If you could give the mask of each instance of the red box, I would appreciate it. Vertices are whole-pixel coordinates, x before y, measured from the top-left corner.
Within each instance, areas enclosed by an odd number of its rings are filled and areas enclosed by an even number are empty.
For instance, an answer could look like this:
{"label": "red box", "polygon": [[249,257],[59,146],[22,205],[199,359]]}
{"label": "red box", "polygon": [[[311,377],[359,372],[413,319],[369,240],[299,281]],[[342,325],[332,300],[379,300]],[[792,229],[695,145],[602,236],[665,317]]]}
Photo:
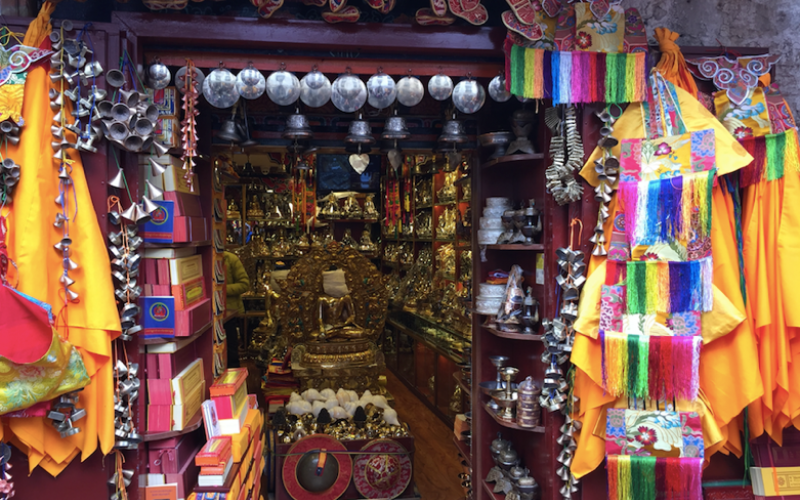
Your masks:
{"label": "red box", "polygon": [[195,463],[201,467],[211,466],[212,467],[221,465],[224,467],[231,458],[232,441],[230,436],[217,436],[210,439],[195,456]]}
{"label": "red box", "polygon": [[210,388],[210,397],[231,396],[235,395],[237,391],[246,381],[248,374],[247,368],[232,368],[226,370],[222,375]]}
{"label": "red box", "polygon": [[144,258],[145,284],[158,284],[157,264],[155,260],[153,259]]}
{"label": "red box", "polygon": [[204,299],[188,309],[181,311],[176,311],[175,328],[175,337],[181,337],[190,336],[196,333],[206,326],[211,322],[211,299]]}
{"label": "red box", "polygon": [[164,191],[164,200],[173,201],[175,209],[175,215],[185,217],[202,217],[203,215],[199,196],[177,191]]}
{"label": "red box", "polygon": [[173,404],[173,400],[170,379],[147,379],[147,387],[148,403],[152,406],[163,405],[170,406]]}
{"label": "red box", "polygon": [[201,217],[193,217],[177,216],[174,219],[173,234],[173,241],[178,242],[183,242],[204,241],[208,239],[206,219]]}
{"label": "red box", "polygon": [[177,474],[179,470],[179,465],[184,463],[189,459],[193,458],[195,450],[203,445],[204,435],[199,431],[194,431],[184,435],[148,443],[148,452],[149,472],[157,474]]}
{"label": "red box", "polygon": [[164,432],[172,430],[172,405],[159,405],[149,404],[147,407],[147,432]]}
{"label": "red box", "polygon": [[152,284],[166,285],[170,285],[170,280],[169,259],[157,259],[157,281]]}
{"label": "red box", "polygon": [[177,483],[178,487],[178,498],[187,499],[196,485],[199,472],[199,468],[194,462],[193,457],[202,448],[199,446],[191,453],[187,454],[186,462],[182,464],[177,474],[166,474],[166,483]]}
{"label": "red box", "polygon": [[174,353],[149,353],[146,355],[147,369],[147,374],[148,380],[153,379],[165,379],[170,380],[175,377],[192,362],[199,357],[194,347],[190,344]]}
{"label": "red box", "polygon": [[202,276],[183,284],[179,285],[171,285],[171,288],[167,295],[172,295],[175,299],[175,308],[179,311],[187,309],[193,305],[207,298],[206,287],[204,278]]}

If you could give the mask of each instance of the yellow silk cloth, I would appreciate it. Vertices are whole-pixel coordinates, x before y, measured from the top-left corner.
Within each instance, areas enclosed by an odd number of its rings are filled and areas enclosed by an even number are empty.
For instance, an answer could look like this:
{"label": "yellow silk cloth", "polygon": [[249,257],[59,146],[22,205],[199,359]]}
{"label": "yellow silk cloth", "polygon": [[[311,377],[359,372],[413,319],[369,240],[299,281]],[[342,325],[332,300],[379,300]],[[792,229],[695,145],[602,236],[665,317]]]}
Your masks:
{"label": "yellow silk cloth", "polygon": [[[746,311],[741,294],[733,208],[719,187],[714,187],[712,206],[712,253],[714,264],[714,309],[704,314],[702,323],[704,344],[701,354],[699,374],[701,394],[697,404],[701,405],[707,461],[715,451],[741,453],[738,416],[746,406],[759,398],[762,393],[755,339],[749,322],[744,320]],[[575,394],[580,398],[578,418],[583,424],[571,470],[579,478],[601,465],[605,455],[605,444],[602,432],[606,409],[620,403],[605,394],[602,387],[602,348],[597,337],[601,286],[605,278],[606,256],[593,256],[590,261],[588,275],[581,297],[578,319],[575,324],[577,333],[571,361],[576,365]],[[680,88],[675,88],[687,132],[714,128],[716,144],[716,163],[720,175],[735,171],[747,165],[753,159],[715,117],[708,112],[692,95]],[[640,104],[631,104],[616,123],[614,136],[620,139],[645,137]],[[592,185],[598,185],[593,161],[602,153],[597,147],[580,173]],[[606,242],[610,242],[613,220],[610,216],[605,225]],[[615,193],[609,206],[610,214],[615,213],[617,197]],[[678,409],[687,409],[690,403],[678,402]],[[618,145],[614,154],[620,155]]]}
{"label": "yellow silk cloth", "polygon": [[[59,207],[54,200],[59,194],[58,163],[53,160],[54,151],[50,144],[54,112],[50,109],[48,93],[51,86],[46,67],[39,65],[29,72],[26,84],[23,114],[27,120],[18,146],[9,146],[7,155],[21,165],[21,176],[10,206],[3,209],[9,225],[8,245],[10,256],[19,268],[12,280],[20,291],[52,305],[58,333],[79,349],[92,382],[81,392],[78,407],[86,408],[87,416],[76,423],[82,431],[63,440],[47,418],[1,418],[0,436],[28,454],[30,470],[38,466],[57,476],[79,452],[84,460],[99,447],[104,454],[110,452],[114,443],[113,382],[111,342],[120,332],[120,323],[115,301],[107,248],[98,224],[79,155],[71,149],[74,194],[69,195],[72,205],[69,212],[74,214],[74,202],[78,207],[77,217],[70,223],[71,257],[80,266],[69,274],[76,282],[71,288],[79,294],[79,302],[66,305],[59,279],[63,271],[61,253],[53,248],[62,237],[62,230],[52,225]],[[51,31],[50,18],[55,6],[46,1],[37,18],[30,25],[24,41],[26,45],[39,47]]]}
{"label": "yellow silk cloth", "polygon": [[659,49],[662,53],[656,68],[667,80],[690,93],[693,96],[697,96],[698,89],[693,77],[688,68],[680,48],[675,42],[680,35],[665,28],[661,27],[655,29],[655,37],[659,45]]}
{"label": "yellow silk cloth", "polygon": [[[800,429],[800,313],[800,294],[795,281],[797,264],[800,260],[800,173],[788,168],[781,179],[771,181],[763,180],[744,189],[743,202],[743,220],[745,271],[747,283],[748,315],[758,340],[758,354],[764,394],[761,400],[750,405],[749,422],[753,437],[766,433],[780,445],[782,441],[782,429],[792,425]],[[787,134],[787,141],[794,138]]]}

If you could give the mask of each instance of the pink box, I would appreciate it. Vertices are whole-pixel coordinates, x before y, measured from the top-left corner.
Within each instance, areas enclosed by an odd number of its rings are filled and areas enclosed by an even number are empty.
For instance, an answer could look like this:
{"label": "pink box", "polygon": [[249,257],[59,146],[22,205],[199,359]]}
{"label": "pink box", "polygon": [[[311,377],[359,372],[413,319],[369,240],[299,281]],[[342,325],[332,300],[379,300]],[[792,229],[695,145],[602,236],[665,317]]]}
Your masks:
{"label": "pink box", "polygon": [[146,358],[147,366],[147,376],[148,380],[155,379],[163,379],[170,380],[175,377],[192,362],[199,357],[193,343],[174,353],[148,353]]}
{"label": "pink box", "polygon": [[196,484],[200,469],[194,462],[194,456],[199,452],[202,447],[202,442],[201,445],[194,448],[191,453],[186,454],[186,463],[182,464],[177,474],[173,474],[169,473],[165,474],[167,484],[172,483],[177,483],[178,487],[178,498],[182,498],[186,499],[192,492]]}
{"label": "pink box", "polygon": [[169,406],[173,404],[172,397],[171,379],[147,379],[147,389],[148,401],[150,405],[164,405]]}
{"label": "pink box", "polygon": [[201,217],[190,217],[176,216],[174,220],[173,233],[173,241],[178,242],[204,241],[208,239],[206,228],[207,224],[205,219]]}
{"label": "pink box", "polygon": [[188,460],[193,460],[194,453],[189,454],[204,444],[204,434],[199,429],[188,434],[167,439],[148,443],[148,452],[149,472],[159,474],[177,474],[179,471],[179,465],[184,463]]}
{"label": "pink box", "polygon": [[164,432],[172,430],[172,405],[159,405],[149,404],[147,407],[147,432]]}
{"label": "pink box", "polygon": [[146,284],[158,284],[157,264],[155,260],[146,258],[142,260],[144,260],[145,281]]}
{"label": "pink box", "polygon": [[204,299],[188,309],[181,311],[176,311],[175,336],[180,337],[190,336],[196,333],[211,322],[211,299]]}
{"label": "pink box", "polygon": [[203,217],[202,208],[199,196],[177,191],[164,191],[164,198],[165,200],[174,202],[175,212],[175,216],[199,217]]}

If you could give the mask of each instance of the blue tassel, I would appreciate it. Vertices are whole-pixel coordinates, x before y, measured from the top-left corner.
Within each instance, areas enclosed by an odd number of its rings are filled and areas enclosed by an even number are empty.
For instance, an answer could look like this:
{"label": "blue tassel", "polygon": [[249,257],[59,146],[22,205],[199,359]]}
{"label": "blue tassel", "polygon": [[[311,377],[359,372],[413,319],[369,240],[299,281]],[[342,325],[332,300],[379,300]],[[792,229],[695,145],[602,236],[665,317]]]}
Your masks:
{"label": "blue tassel", "polygon": [[659,224],[660,224],[659,212],[660,198],[660,181],[654,181],[647,184],[648,193],[647,200],[647,204],[645,213],[644,230],[643,238],[640,244],[651,245],[656,243],[660,232]]}
{"label": "blue tassel", "polygon": [[560,53],[557,51],[553,51],[551,57],[551,65],[552,87],[552,97],[553,103],[561,103],[560,87],[559,83],[560,65]]}

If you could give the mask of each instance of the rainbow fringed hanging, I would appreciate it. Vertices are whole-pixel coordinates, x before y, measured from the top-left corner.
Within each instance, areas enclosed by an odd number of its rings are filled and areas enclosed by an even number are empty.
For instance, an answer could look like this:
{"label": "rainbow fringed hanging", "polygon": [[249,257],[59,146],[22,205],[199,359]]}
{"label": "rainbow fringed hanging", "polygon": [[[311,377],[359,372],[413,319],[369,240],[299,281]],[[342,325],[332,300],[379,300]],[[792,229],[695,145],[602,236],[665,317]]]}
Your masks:
{"label": "rainbow fringed hanging", "polygon": [[506,59],[507,88],[512,94],[526,98],[540,99],[553,98],[553,104],[588,103],[597,102],[616,103],[639,102],[644,101],[646,92],[647,53],[608,53],[577,51],[571,52],[558,52],[539,49],[530,49],[513,45],[508,53]]}
{"label": "rainbow fringed hanging", "polygon": [[696,399],[699,387],[698,371],[700,351],[702,343],[702,337],[652,336],[601,331],[603,387],[606,393],[614,397],[626,396],[641,399],[671,400],[676,399],[692,400]]}
{"label": "rainbow fringed hanging", "polygon": [[787,170],[796,172],[800,171],[800,147],[798,141],[797,129],[789,129],[784,132],[757,137],[743,138],[741,143],[754,159],[748,166],[740,170],[740,187],[744,188],[757,183],[765,178],[769,181],[781,179]]}
{"label": "rainbow fringed hanging", "polygon": [[712,170],[648,181],[621,181],[618,188],[620,204],[624,207],[626,220],[625,228],[628,241],[631,246],[682,241],[687,242],[694,238],[705,239],[710,236],[711,226],[711,209],[712,191],[716,171]]}
{"label": "rainbow fringed hanging", "polygon": [[702,500],[702,472],[703,458],[656,457],[629,455],[613,455],[607,457],[609,500],[646,500],[667,499]]}
{"label": "rainbow fringed hanging", "polygon": [[713,291],[712,287],[713,267],[712,256],[697,260],[684,262],[640,261],[627,261],[626,279],[627,309],[628,314],[684,313],[689,311],[710,312],[713,306]]}

